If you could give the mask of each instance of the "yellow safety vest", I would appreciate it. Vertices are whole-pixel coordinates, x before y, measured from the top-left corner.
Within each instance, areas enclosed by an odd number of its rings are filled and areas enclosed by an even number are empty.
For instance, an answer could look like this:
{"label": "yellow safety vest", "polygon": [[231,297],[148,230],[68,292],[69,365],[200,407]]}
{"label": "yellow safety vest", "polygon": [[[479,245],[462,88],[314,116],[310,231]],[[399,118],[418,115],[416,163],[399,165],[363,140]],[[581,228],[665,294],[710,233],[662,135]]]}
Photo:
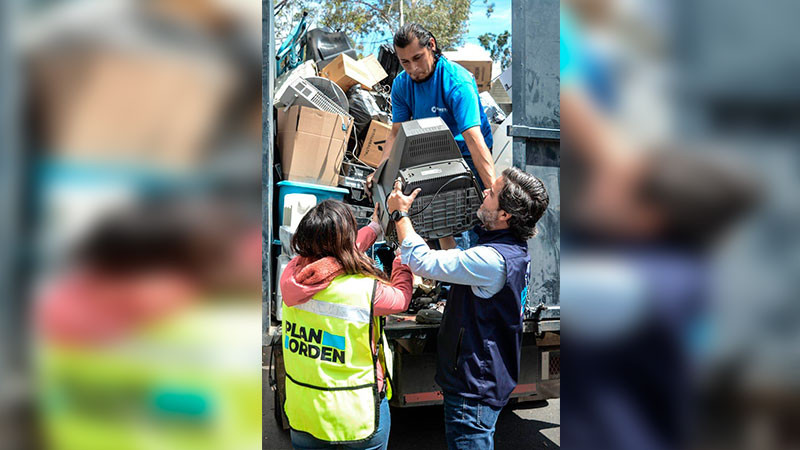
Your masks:
{"label": "yellow safety vest", "polygon": [[[286,401],[284,407],[291,429],[309,433],[318,439],[334,443],[354,443],[370,439],[374,434],[379,423],[379,397],[375,365],[376,357],[383,366],[387,397],[391,398],[390,376],[391,370],[391,357],[379,318],[373,317],[373,298],[377,280],[361,275],[344,275],[335,278],[328,287],[315,295],[307,302],[293,307],[283,306],[283,352],[286,374]],[[373,354],[372,345],[375,339],[380,339],[377,352]]]}

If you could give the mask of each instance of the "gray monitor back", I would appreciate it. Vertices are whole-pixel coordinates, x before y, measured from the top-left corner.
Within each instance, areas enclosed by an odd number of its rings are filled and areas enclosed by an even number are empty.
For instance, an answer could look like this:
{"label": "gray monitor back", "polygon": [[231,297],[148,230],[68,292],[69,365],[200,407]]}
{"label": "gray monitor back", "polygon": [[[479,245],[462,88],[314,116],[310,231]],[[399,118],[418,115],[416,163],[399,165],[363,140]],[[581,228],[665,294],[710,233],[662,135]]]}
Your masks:
{"label": "gray monitor back", "polygon": [[[404,192],[407,196],[416,188],[432,183],[440,186],[449,179],[458,175],[468,174],[471,180],[454,180],[456,184],[450,183],[448,190],[459,189],[469,201],[452,199],[463,205],[459,214],[472,217],[450,223],[471,221],[482,197],[472,174],[464,161],[451,132],[440,117],[403,122],[394,143],[389,158],[377,168],[373,181],[372,193],[373,199],[380,202],[378,217],[386,228],[389,222],[388,213],[385,209],[385,200],[392,191],[395,180],[400,176],[405,182]],[[426,214],[415,219],[416,223],[426,218],[441,215],[435,208],[431,208]],[[434,198],[422,199],[435,192],[426,192],[421,194],[417,203],[432,201]],[[423,234],[433,235],[445,230],[427,230],[419,229],[418,232],[429,231]],[[447,230],[458,228],[448,225]],[[441,199],[447,198],[443,191]],[[421,178],[414,182],[411,178]]]}
{"label": "gray monitor back", "polygon": [[391,191],[394,181],[401,169],[448,160],[461,158],[461,153],[449,129],[440,117],[432,117],[402,123],[401,128],[394,142],[389,158],[375,171],[373,191],[379,186],[381,192],[373,192],[377,194],[382,194],[384,199]]}

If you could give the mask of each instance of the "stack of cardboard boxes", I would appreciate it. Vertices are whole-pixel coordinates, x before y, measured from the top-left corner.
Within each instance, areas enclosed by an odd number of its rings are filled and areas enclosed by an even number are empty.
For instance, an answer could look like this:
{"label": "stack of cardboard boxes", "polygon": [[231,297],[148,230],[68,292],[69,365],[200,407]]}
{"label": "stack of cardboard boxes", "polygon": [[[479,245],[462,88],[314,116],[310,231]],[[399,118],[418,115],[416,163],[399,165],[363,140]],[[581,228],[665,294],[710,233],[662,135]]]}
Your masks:
{"label": "stack of cardboard boxes", "polygon": [[[336,186],[339,182],[340,169],[347,150],[353,127],[352,117],[328,112],[306,106],[295,105],[278,110],[278,135],[277,146],[279,150],[283,178],[287,180],[332,186]],[[319,72],[319,75],[329,79],[335,83],[345,92],[353,86],[359,84],[363,88],[369,90],[387,76],[385,72],[374,56],[367,57],[360,60],[355,60],[345,54],[341,54]],[[356,156],[363,162],[377,168],[384,149],[381,145],[387,139],[390,126],[378,121],[373,121],[369,129],[361,151]]]}

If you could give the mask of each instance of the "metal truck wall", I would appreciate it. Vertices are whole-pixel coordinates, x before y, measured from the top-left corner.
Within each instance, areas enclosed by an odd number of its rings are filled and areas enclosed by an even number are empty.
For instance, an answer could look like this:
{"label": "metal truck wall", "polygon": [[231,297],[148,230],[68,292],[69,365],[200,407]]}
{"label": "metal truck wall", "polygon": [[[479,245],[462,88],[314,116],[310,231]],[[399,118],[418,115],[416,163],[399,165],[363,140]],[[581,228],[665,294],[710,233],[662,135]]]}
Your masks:
{"label": "metal truck wall", "polygon": [[262,5],[262,202],[262,328],[265,344],[269,343],[271,311],[272,273],[270,266],[272,259],[272,237],[273,189],[272,171],[273,161],[273,136],[274,130],[272,97],[275,66],[274,20],[272,0],[263,0]]}
{"label": "metal truck wall", "polygon": [[541,304],[551,308],[542,310],[540,318],[560,318],[559,304],[560,226],[560,194],[559,190],[560,174],[560,30],[560,5],[558,0],[513,0],[512,47],[512,84],[513,124],[509,130],[509,135],[513,136],[513,164],[538,177],[544,182],[550,196],[549,208],[538,224],[538,234],[527,243],[532,258],[531,274],[526,315],[530,315]]}

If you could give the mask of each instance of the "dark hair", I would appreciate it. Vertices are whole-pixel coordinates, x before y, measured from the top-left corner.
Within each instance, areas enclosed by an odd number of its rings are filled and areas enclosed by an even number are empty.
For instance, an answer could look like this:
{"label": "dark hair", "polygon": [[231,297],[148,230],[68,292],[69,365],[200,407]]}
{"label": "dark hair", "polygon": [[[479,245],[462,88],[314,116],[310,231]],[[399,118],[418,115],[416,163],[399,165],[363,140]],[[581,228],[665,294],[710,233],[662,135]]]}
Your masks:
{"label": "dark hair", "polygon": [[127,211],[111,215],[100,220],[83,241],[79,242],[73,255],[78,262],[109,275],[124,275],[157,269],[177,270],[187,275],[201,277],[203,272],[215,264],[224,250],[226,239],[204,220],[209,218],[207,209],[175,204],[169,200],[145,203]]}
{"label": "dark hair", "polygon": [[639,193],[640,198],[645,204],[655,208],[664,217],[660,238],[674,247],[688,248],[695,247],[702,249],[715,243],[720,236],[756,206],[763,196],[763,186],[756,177],[743,166],[722,163],[709,155],[704,155],[696,150],[668,147],[654,149],[649,155]]}
{"label": "dark hair", "polygon": [[543,215],[549,204],[549,196],[541,180],[515,167],[511,167],[503,171],[504,185],[499,194],[499,208],[507,212],[511,217],[508,222],[511,231],[516,238],[525,241],[536,234],[536,223]]}
{"label": "dark hair", "polygon": [[344,203],[334,200],[325,200],[314,207],[302,218],[291,241],[291,247],[298,255],[315,260],[327,257],[333,257],[341,263],[346,274],[361,274],[379,279],[388,282],[385,274],[376,268],[368,257],[356,248],[357,226],[355,218],[350,210]]}
{"label": "dark hair", "polygon": [[437,61],[441,53],[441,49],[433,34],[418,23],[405,23],[394,35],[393,41],[395,47],[404,48],[408,46],[415,38],[418,39],[420,47],[430,47],[433,40],[436,44],[436,48],[432,50],[434,54],[434,57]]}

